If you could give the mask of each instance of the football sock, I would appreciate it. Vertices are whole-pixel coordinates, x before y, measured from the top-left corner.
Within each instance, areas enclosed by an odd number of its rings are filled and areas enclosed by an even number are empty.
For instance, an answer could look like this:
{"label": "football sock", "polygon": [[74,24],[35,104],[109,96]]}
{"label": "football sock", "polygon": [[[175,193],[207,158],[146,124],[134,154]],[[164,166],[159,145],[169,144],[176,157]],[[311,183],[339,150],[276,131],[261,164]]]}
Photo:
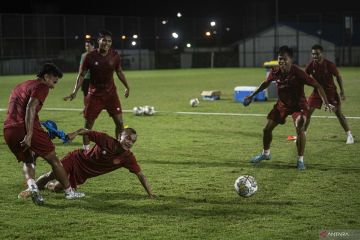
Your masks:
{"label": "football sock", "polygon": [[90,144],[86,145],[83,145],[83,149],[87,151],[90,150]]}
{"label": "football sock", "polygon": [[352,136],[352,135],[351,131],[348,131],[346,132],[347,136]]}
{"label": "football sock", "polygon": [[300,162],[304,162],[304,156],[298,156],[298,161]]}
{"label": "football sock", "polygon": [[263,153],[261,154],[268,156],[270,155],[270,149],[266,150],[263,150]]}
{"label": "football sock", "polygon": [[29,189],[34,189],[32,188],[38,189],[36,183],[34,179],[30,178],[27,179],[27,184]]}

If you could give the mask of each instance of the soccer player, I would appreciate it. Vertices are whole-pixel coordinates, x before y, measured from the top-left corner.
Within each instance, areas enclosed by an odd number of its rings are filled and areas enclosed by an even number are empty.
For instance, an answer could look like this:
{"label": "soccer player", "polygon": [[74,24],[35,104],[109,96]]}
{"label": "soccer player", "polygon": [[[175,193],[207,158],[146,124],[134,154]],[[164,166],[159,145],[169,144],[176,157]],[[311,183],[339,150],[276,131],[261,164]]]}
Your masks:
{"label": "soccer player", "polygon": [[[79,71],[81,70],[81,66],[83,63],[86,55],[90,52],[94,50],[95,45],[93,40],[89,39],[88,38],[85,42],[85,50],[86,50],[81,56]],[[81,89],[83,93],[84,97],[84,106],[85,104],[85,97],[87,96],[90,82],[90,72],[88,71],[84,77],[84,80],[81,86]]]}
{"label": "soccer player", "polygon": [[29,191],[32,197],[33,202],[38,205],[42,205],[45,201],[40,194],[34,179],[35,177],[35,160],[38,155],[44,158],[51,166],[55,177],[64,185],[65,195],[65,199],[73,199],[83,197],[83,193],[75,192],[71,187],[65,171],[58,158],[55,152],[55,148],[48,135],[42,128],[39,120],[38,113],[41,109],[48,94],[50,89],[53,89],[58,81],[63,75],[60,69],[52,63],[45,63],[42,67],[35,80],[28,80],[16,86],[11,93],[9,100],[9,105],[6,118],[4,122],[4,140],[19,162],[23,162],[23,170]]}
{"label": "soccer player", "polygon": [[279,98],[267,117],[268,121],[263,131],[263,149],[262,153],[252,158],[250,162],[255,163],[265,160],[271,160],[270,150],[270,146],[272,139],[272,130],[279,124],[284,124],[287,116],[291,115],[293,119],[297,134],[297,153],[298,151],[297,167],[300,171],[305,169],[304,160],[304,153],[306,138],[304,131],[304,127],[307,120],[308,110],[308,106],[304,92],[304,85],[306,84],[312,86],[317,89],[325,104],[325,110],[332,110],[333,106],[328,101],[323,89],[319,83],[303,71],[297,65],[292,64],[293,50],[286,46],[279,47],[278,58],[279,67],[274,67],[265,81],[259,86],[255,92],[245,98],[245,101],[251,102],[252,98],[258,93],[268,87],[272,81],[276,81]]}
{"label": "soccer player", "polygon": [[[140,167],[137,162],[135,157],[130,150],[137,139],[137,134],[135,130],[131,128],[125,128],[119,136],[118,139],[113,138],[104,133],[84,129],[80,129],[72,133],[68,134],[70,140],[74,139],[76,135],[87,135],[91,141],[97,144],[88,151],[84,151],[80,149],[71,152],[64,157],[61,161],[68,175],[68,177],[72,187],[76,189],[78,185],[83,184],[87,179],[111,172],[119,168],[124,167],[136,175],[150,198],[154,198],[155,196],[152,192],[149,184]],[[41,176],[37,179],[37,183],[40,189],[47,188],[54,191],[58,191],[63,189],[63,185],[59,181],[54,182],[49,182],[54,179],[54,174],[52,171]]]}
{"label": "soccer player", "polygon": [[[83,63],[80,67],[80,71],[73,91],[70,95],[64,98],[64,100],[73,100],[76,96],[77,92],[83,83],[85,75],[89,69],[90,73],[90,84],[88,94],[86,98],[84,111],[85,125],[85,129],[92,129],[95,121],[98,116],[103,109],[106,109],[109,114],[112,118],[116,126],[115,131],[115,138],[119,135],[124,128],[123,126],[122,111],[113,76],[114,70],[118,77],[125,87],[125,96],[127,99],[130,90],[125,76],[121,67],[119,54],[114,50],[110,48],[112,44],[112,34],[107,31],[102,31],[99,33],[98,42],[99,48],[91,52],[86,55]],[[88,136],[84,134],[83,139],[83,147],[86,151],[90,149],[90,142]]]}
{"label": "soccer player", "polygon": [[[346,119],[341,110],[341,100],[345,101],[345,95],[343,85],[342,78],[335,64],[328,60],[323,57],[323,47],[320,45],[314,45],[312,48],[312,56],[313,60],[309,63],[305,69],[306,73],[310,75],[318,81],[323,88],[330,103],[335,106],[334,112],[338,119],[347,136],[346,144],[353,144],[354,140],[348,124]],[[317,90],[315,88],[312,93],[308,99],[309,107],[310,107],[309,111],[308,120],[305,125],[305,131],[306,131],[310,123],[311,116],[316,108],[320,109],[322,104],[322,100]],[[335,76],[340,89],[340,98],[336,87],[334,82],[333,76]]]}

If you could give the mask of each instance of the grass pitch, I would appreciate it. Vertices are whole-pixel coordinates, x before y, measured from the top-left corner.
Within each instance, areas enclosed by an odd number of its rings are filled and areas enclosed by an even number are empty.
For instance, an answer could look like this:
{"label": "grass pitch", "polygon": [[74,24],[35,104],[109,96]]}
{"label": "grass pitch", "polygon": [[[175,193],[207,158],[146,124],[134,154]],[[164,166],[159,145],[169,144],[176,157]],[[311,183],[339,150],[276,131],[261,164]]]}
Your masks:
{"label": "grass pitch", "polygon": [[[360,182],[360,149],[357,137],[360,133],[360,119],[348,119],[356,141],[354,145],[345,145],[346,136],[337,120],[333,118],[313,118],[310,126],[305,154],[306,172],[296,171],[296,151],[295,144],[286,140],[287,136],[296,134],[290,117],[286,124],[275,129],[271,151],[274,158],[255,167],[249,163],[249,159],[262,150],[262,129],[266,121],[266,116],[184,115],[175,112],[266,114],[272,109],[273,101],[252,103],[247,109],[233,100],[233,88],[240,85],[259,85],[265,75],[264,69],[198,69],[192,70],[125,71],[131,89],[129,98],[124,100],[122,84],[116,80],[123,109],[131,109],[135,106],[153,105],[159,113],[151,117],[140,117],[124,112],[125,123],[138,131],[139,136],[133,150],[158,199],[148,199],[136,176],[123,169],[87,181],[79,190],[87,194],[83,200],[66,201],[61,194],[42,192],[46,202],[43,207],[36,206],[29,200],[18,200],[17,195],[23,188],[22,166],[16,160],[0,136],[0,233],[1,239],[227,239],[318,239],[321,230],[340,229],[360,230]],[[360,104],[359,89],[360,70],[356,68],[341,68],[347,99],[342,105],[345,116],[360,117]],[[76,74],[66,74],[48,97],[43,108],[83,108],[81,91],[73,102],[64,102],[61,98],[70,93],[75,81]],[[52,119],[56,121],[60,129],[73,131],[84,125],[80,111],[47,111],[43,109],[40,113],[40,120]],[[259,191],[250,198],[240,198],[234,191],[233,185],[236,178],[245,174],[253,175],[258,183]],[[7,108],[7,101],[11,90],[16,84],[34,76],[0,76],[0,108]],[[191,108],[189,104],[190,98],[200,97],[201,90],[222,90],[222,99],[218,101],[201,101],[199,107]],[[114,124],[104,111],[95,123],[94,129],[114,135]],[[61,158],[67,153],[83,145],[80,136],[72,144],[64,145],[55,139],[58,154]],[[37,159],[37,176],[51,168],[43,159]],[[313,115],[322,116],[335,116],[319,110]],[[5,111],[0,111],[0,122],[4,123]],[[306,88],[308,94],[312,89]]]}

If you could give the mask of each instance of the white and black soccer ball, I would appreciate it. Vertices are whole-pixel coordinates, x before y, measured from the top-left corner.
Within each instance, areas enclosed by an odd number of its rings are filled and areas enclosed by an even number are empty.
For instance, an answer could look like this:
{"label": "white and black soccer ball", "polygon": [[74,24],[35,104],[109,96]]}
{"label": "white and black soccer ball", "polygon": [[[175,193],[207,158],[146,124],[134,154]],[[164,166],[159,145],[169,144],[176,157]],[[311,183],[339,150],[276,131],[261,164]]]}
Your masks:
{"label": "white and black soccer ball", "polygon": [[144,114],[150,116],[154,115],[155,113],[155,108],[152,106],[144,106],[143,109]]}
{"label": "white and black soccer ball", "polygon": [[198,98],[193,98],[195,99],[191,99],[190,102],[191,107],[197,107],[199,104],[200,103]]}
{"label": "white and black soccer ball", "polygon": [[144,109],[141,107],[134,107],[133,110],[133,114],[137,116],[140,116],[144,114]]}
{"label": "white and black soccer ball", "polygon": [[240,196],[245,197],[249,197],[256,193],[256,192],[258,189],[257,183],[254,177],[253,176],[245,175],[244,176],[240,176],[240,177],[236,179],[234,186],[236,191]]}

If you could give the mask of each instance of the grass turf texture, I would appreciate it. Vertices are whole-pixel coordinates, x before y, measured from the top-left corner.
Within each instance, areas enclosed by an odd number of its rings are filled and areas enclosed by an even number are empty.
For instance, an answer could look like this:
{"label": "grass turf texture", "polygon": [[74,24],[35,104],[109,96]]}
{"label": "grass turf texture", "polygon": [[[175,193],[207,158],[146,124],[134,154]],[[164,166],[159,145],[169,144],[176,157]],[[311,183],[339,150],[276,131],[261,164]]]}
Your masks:
{"label": "grass turf texture", "polygon": [[[360,153],[359,143],[352,145],[345,145],[346,136],[336,119],[325,119],[313,118],[310,126],[305,154],[306,172],[296,171],[296,151],[295,144],[286,140],[286,136],[296,134],[290,117],[287,123],[275,129],[271,151],[274,158],[255,167],[249,163],[249,159],[262,150],[262,130],[267,117],[235,116],[184,115],[174,113],[180,111],[238,113],[253,113],[268,114],[274,102],[254,102],[247,108],[233,101],[233,88],[240,85],[258,85],[264,78],[264,69],[199,69],[194,70],[127,71],[126,75],[131,88],[130,97],[124,100],[122,84],[116,80],[123,109],[131,109],[135,106],[153,105],[160,112],[151,117],[140,117],[124,112],[125,123],[137,130],[139,136],[133,150],[158,199],[148,199],[136,176],[123,169],[87,181],[79,190],[87,194],[84,199],[73,201],[65,200],[62,195],[43,191],[46,202],[43,207],[37,207],[29,200],[17,200],[17,195],[23,188],[22,165],[18,163],[5,144],[2,135],[0,139],[0,203],[0,227],[1,239],[59,239],[63,238],[90,239],[318,239],[321,229],[360,229],[359,157]],[[359,68],[341,68],[347,99],[343,104],[343,111],[346,116],[360,116],[359,80],[360,72]],[[72,91],[76,74],[65,74],[46,100],[44,108],[82,108],[82,92],[71,102],[65,102],[61,99]],[[73,131],[83,126],[83,119],[79,112],[41,110],[40,115],[41,120],[51,119],[56,121],[60,130]],[[247,199],[239,197],[234,191],[233,184],[237,177],[246,174],[255,176],[260,190],[252,197]],[[0,76],[0,108],[6,108],[10,91],[16,84],[34,76]],[[222,101],[201,101],[197,108],[190,108],[189,99],[200,96],[201,90],[222,90]],[[114,135],[114,124],[104,111],[95,123],[94,129]],[[58,156],[63,157],[66,153],[83,145],[79,136],[72,144],[64,145],[55,139]],[[37,159],[37,176],[51,168],[43,159]],[[355,137],[360,134],[360,119],[348,119]],[[318,109],[314,115],[335,116]],[[0,123],[4,121],[5,111],[0,113]],[[307,94],[312,89],[306,88]]]}

